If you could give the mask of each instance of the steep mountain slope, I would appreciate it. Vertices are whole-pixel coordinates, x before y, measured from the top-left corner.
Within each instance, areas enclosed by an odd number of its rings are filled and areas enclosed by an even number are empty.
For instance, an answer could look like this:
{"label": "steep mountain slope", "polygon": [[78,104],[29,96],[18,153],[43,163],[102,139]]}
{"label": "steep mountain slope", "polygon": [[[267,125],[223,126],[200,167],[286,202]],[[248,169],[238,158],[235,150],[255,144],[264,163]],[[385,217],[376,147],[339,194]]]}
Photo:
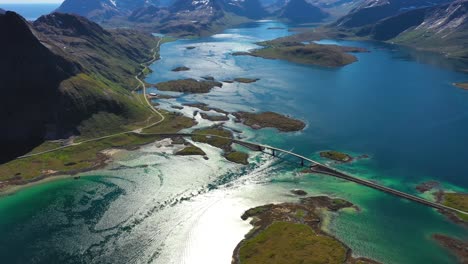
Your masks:
{"label": "steep mountain slope", "polygon": [[5,14],[6,11],[5,10],[0,8],[0,14]]}
{"label": "steep mountain slope", "polygon": [[359,6],[353,10],[347,15],[338,20],[335,24],[337,26],[350,28],[355,27],[359,27],[375,23],[385,18],[396,15],[414,9],[429,7],[450,2],[453,0],[366,0]]}
{"label": "steep mountain slope", "polygon": [[[139,68],[139,63],[149,58],[156,41],[149,37],[143,37],[139,33],[106,31],[96,24],[74,15],[54,14],[42,17],[31,25],[16,13],[8,12],[0,16],[0,35],[9,36],[0,42],[1,57],[0,64],[0,119],[4,128],[0,133],[0,145],[2,149],[1,162],[26,152],[46,138],[66,137],[74,133],[79,133],[77,127],[84,121],[97,115],[106,116],[119,116],[122,120],[122,124],[147,118],[148,111],[146,107],[137,103],[128,89],[136,86],[135,81],[130,81]],[[122,65],[118,69],[115,65]]]}
{"label": "steep mountain slope", "polygon": [[231,12],[237,15],[253,19],[259,19],[264,17],[268,14],[267,13],[263,6],[260,2],[259,0],[224,0],[226,1],[225,6],[225,10],[229,12]]}
{"label": "steep mountain slope", "polygon": [[468,0],[458,0],[451,3],[432,7],[413,10],[382,20],[373,25],[362,28],[357,34],[363,36],[369,36],[374,39],[379,40],[396,42],[397,43],[442,51],[451,56],[468,59]]}
{"label": "steep mountain slope", "polygon": [[100,21],[105,20],[117,15],[125,15],[136,9],[149,5],[155,5],[159,4],[159,0],[65,0],[57,10],[57,12],[77,14],[88,18],[96,21]]}
{"label": "steep mountain slope", "polygon": [[275,13],[277,17],[288,20],[288,21],[296,23],[315,22],[319,22],[323,20],[330,15],[319,8],[309,3],[304,0],[289,0],[286,4]]}

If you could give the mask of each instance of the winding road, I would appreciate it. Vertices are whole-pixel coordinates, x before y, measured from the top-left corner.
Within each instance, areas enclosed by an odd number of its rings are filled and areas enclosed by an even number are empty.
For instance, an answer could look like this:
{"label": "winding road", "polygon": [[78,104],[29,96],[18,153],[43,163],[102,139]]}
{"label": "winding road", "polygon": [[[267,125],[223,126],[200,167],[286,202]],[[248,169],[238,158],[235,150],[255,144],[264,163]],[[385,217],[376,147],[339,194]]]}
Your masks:
{"label": "winding road", "polygon": [[87,143],[101,140],[117,136],[133,133],[140,134],[143,130],[159,124],[165,120],[165,116],[160,113],[157,109],[153,107],[147,97],[146,92],[146,85],[140,78],[141,75],[143,75],[148,66],[156,60],[162,38],[159,38],[158,42],[155,48],[153,48],[153,52],[152,59],[148,61],[140,64],[144,68],[134,77],[139,83],[135,90],[142,86],[143,95],[145,99],[145,102],[149,107],[156,115],[160,117],[158,121],[137,129],[121,132],[99,137],[94,138],[66,145],[48,150],[30,154],[25,155],[17,157],[17,159],[22,159],[36,156],[44,154],[53,152],[67,148]]}
{"label": "winding road", "polygon": [[[293,156],[301,160],[303,166],[305,161],[309,162],[311,171],[316,173],[325,174],[362,185],[405,199],[440,210],[468,215],[468,213],[460,210],[437,203],[409,194],[366,180],[349,175],[334,168],[293,152],[283,149],[274,147],[267,145],[215,135],[203,134],[203,136],[228,139],[235,143],[256,151],[263,151],[267,149],[272,151],[273,157],[278,152]],[[139,78],[144,75],[150,64],[157,59],[158,48],[160,47],[161,37],[153,51],[153,58],[147,62],[141,63],[143,69],[134,77],[139,83],[135,90],[141,86],[146,103],[150,108],[160,119],[156,122],[140,128],[128,131],[121,132],[78,142],[48,150],[36,153],[21,156],[16,159],[22,159],[40,155],[87,143],[117,136],[132,133],[142,135],[150,135],[164,137],[190,137],[200,134],[182,133],[173,133],[169,134],[161,133],[142,133],[144,129],[157,125],[163,122],[165,118],[157,109],[153,107],[148,99],[146,92],[146,83]]]}

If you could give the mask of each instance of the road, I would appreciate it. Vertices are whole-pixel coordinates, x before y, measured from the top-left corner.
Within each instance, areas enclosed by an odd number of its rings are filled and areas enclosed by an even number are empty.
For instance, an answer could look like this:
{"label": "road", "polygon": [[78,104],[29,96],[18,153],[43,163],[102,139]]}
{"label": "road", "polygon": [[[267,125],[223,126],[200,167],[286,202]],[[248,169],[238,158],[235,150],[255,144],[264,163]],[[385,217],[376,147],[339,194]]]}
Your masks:
{"label": "road", "polygon": [[[247,147],[252,150],[263,151],[267,149],[296,157],[303,161],[311,163],[310,167],[312,172],[329,175],[335,177],[349,181],[381,191],[398,197],[440,210],[447,211],[468,215],[468,212],[463,211],[434,202],[406,193],[373,182],[349,175],[332,167],[293,152],[287,150],[253,142],[214,135],[204,134],[204,136],[210,137],[214,137],[233,140],[233,142]],[[194,136],[199,134],[182,133],[166,134],[159,134],[161,133],[153,134],[146,133],[143,135],[152,135],[164,137],[173,137],[180,136],[185,137]]]}
{"label": "road", "polygon": [[157,58],[158,51],[162,39],[160,38],[156,46],[153,50],[153,54],[152,59],[148,61],[140,64],[143,68],[139,74],[135,75],[135,78],[139,83],[135,90],[142,86],[143,95],[145,99],[145,102],[149,107],[156,115],[160,117],[158,121],[137,129],[121,132],[99,137],[94,138],[70,144],[44,151],[31,154],[24,155],[16,158],[18,159],[22,159],[41,155],[53,152],[67,148],[91,142],[105,139],[118,136],[133,133],[140,134],[143,130],[161,123],[166,119],[157,109],[153,107],[148,99],[146,92],[146,84],[140,79],[140,75],[144,76],[144,72],[152,62],[154,62]]}

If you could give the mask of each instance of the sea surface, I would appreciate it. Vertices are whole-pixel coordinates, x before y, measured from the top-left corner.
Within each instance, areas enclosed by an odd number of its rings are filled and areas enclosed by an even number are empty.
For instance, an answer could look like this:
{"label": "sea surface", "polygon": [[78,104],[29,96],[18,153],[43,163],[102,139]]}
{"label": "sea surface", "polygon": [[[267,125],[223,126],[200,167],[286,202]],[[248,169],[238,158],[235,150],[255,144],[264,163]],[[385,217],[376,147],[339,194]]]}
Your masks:
{"label": "sea surface", "polygon": [[9,4],[1,3],[0,1],[0,8],[1,8],[8,11],[13,11],[19,14],[25,18],[26,20],[33,21],[43,15],[46,15],[52,12],[60,6],[61,5],[57,3],[39,4],[31,4],[27,3],[23,4]]}
{"label": "sea surface", "polygon": [[[433,234],[440,233],[467,240],[468,230],[451,222],[434,210],[378,191],[327,176],[301,173],[297,161],[289,157],[275,158],[269,155],[251,152],[250,166],[242,166],[228,162],[220,156],[220,150],[204,144],[194,143],[206,152],[209,160],[198,157],[183,157],[171,155],[175,147],[164,141],[150,144],[136,151],[120,151],[109,168],[84,174],[79,180],[63,179],[26,188],[13,195],[0,198],[0,260],[11,263],[230,263],[233,249],[250,228],[249,223],[241,220],[240,215],[251,207],[273,202],[298,201],[289,191],[297,188],[305,190],[311,195],[327,195],[344,198],[354,203],[359,209],[324,214],[323,228],[347,244],[356,256],[368,257],[384,263],[456,263],[456,258],[432,239]],[[462,71],[463,66],[437,55],[380,43],[325,40],[325,44],[348,45],[367,48],[370,52],[355,54],[360,61],[342,68],[325,68],[245,56],[231,56],[232,52],[258,48],[255,43],[291,34],[287,25],[272,21],[261,21],[229,29],[212,37],[177,41],[164,44],[161,49],[162,58],[151,66],[153,71],[145,81],[152,83],[183,78],[199,78],[210,75],[220,81],[240,77],[260,78],[258,82],[249,84],[227,83],[208,94],[196,95],[180,95],[175,99],[157,101],[161,108],[177,111],[171,107],[190,102],[201,102],[230,111],[274,111],[304,120],[307,124],[305,131],[294,133],[280,133],[273,129],[252,130],[230,120],[223,125],[233,129],[238,137],[290,150],[329,164],[354,175],[417,195],[416,185],[426,180],[438,180],[447,191],[468,191],[468,135],[468,92],[454,87],[451,83],[468,80],[468,75]],[[357,158],[351,163],[342,165],[320,159],[319,151],[332,149],[343,151]],[[198,127],[206,127],[214,124],[197,116]],[[191,117],[196,109],[187,106],[181,112]],[[191,71],[171,72],[177,66],[188,66]],[[435,199],[429,192],[421,197]],[[149,91],[159,93],[155,87]]]}

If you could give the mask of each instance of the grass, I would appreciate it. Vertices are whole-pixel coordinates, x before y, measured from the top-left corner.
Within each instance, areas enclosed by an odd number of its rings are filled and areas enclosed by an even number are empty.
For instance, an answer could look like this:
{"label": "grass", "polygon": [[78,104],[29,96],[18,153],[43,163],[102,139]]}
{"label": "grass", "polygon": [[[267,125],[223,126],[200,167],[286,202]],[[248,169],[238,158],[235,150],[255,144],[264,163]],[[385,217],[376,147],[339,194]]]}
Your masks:
{"label": "grass", "polygon": [[254,113],[244,112],[232,113],[235,117],[243,121],[244,124],[251,127],[255,129],[263,128],[267,127],[276,128],[280,131],[285,132],[300,131],[305,127],[305,123],[299,120],[294,119],[277,113],[271,112]]}
{"label": "grass", "polygon": [[225,155],[225,158],[230,161],[233,162],[240,164],[246,165],[250,164],[248,162],[249,155],[243,152],[235,151],[234,151]]}
{"label": "grass", "polygon": [[336,151],[323,151],[325,152],[320,152],[320,156],[326,158],[331,159],[337,161],[343,162],[347,162],[351,160],[351,157],[348,155],[344,153]]}
{"label": "grass", "polygon": [[205,81],[207,80],[198,81],[194,79],[184,79],[180,80],[173,80],[156,84],[157,90],[166,91],[170,91],[186,93],[206,93],[210,92],[212,88],[217,87],[221,87],[222,83],[214,81]]}
{"label": "grass", "polygon": [[194,155],[198,155],[205,156],[206,154],[203,150],[193,145],[190,145],[174,154],[178,155],[187,156]]}
{"label": "grass", "polygon": [[266,264],[285,263],[292,264],[315,263],[343,263],[346,259],[346,250],[340,242],[331,237],[325,236],[318,234],[309,226],[302,224],[283,222],[275,222],[264,230],[252,238],[246,240],[241,247],[239,252],[241,264]]}
{"label": "grass", "polygon": [[[222,148],[220,149],[226,150],[230,150],[231,148],[232,140],[229,138],[232,138],[232,133],[229,131],[221,128],[215,127],[211,127],[213,128],[209,128],[201,129],[193,131],[193,134],[197,134],[199,135],[192,136],[192,140],[197,142],[206,143],[215,147]],[[222,137],[226,137],[224,138],[212,137],[208,135],[214,135]],[[207,135],[209,136],[204,136]]]}
{"label": "grass", "polygon": [[313,44],[291,43],[282,43],[264,42],[259,44],[264,45],[264,48],[255,50],[251,52],[251,55],[269,59],[278,59],[285,60],[296,63],[329,67],[339,67],[347,65],[357,61],[357,57],[347,53],[348,52],[364,51],[357,48],[343,47],[332,45]]}
{"label": "grass", "polygon": [[144,135],[130,134],[127,134],[118,136],[71,147],[37,156],[21,159],[17,159],[7,163],[0,165],[0,180],[2,181],[11,179],[15,177],[21,177],[22,180],[30,180],[43,174],[46,170],[63,172],[64,173],[87,169],[92,167],[97,163],[98,157],[100,151],[111,148],[128,147],[143,145],[157,140],[157,137]]}
{"label": "grass", "polygon": [[[445,193],[444,196],[444,200],[443,204],[447,206],[455,208],[463,211],[468,212],[468,194],[462,193]],[[468,221],[468,215],[467,215],[459,213],[457,214],[463,221]]]}
{"label": "grass", "polygon": [[302,219],[305,215],[305,211],[301,209],[298,209],[296,212],[295,217],[299,219]]}
{"label": "grass", "polygon": [[143,130],[143,133],[174,133],[178,132],[183,129],[192,127],[197,123],[192,119],[188,117],[178,114],[166,111],[158,110],[165,116],[165,120],[161,123],[155,126]]}

